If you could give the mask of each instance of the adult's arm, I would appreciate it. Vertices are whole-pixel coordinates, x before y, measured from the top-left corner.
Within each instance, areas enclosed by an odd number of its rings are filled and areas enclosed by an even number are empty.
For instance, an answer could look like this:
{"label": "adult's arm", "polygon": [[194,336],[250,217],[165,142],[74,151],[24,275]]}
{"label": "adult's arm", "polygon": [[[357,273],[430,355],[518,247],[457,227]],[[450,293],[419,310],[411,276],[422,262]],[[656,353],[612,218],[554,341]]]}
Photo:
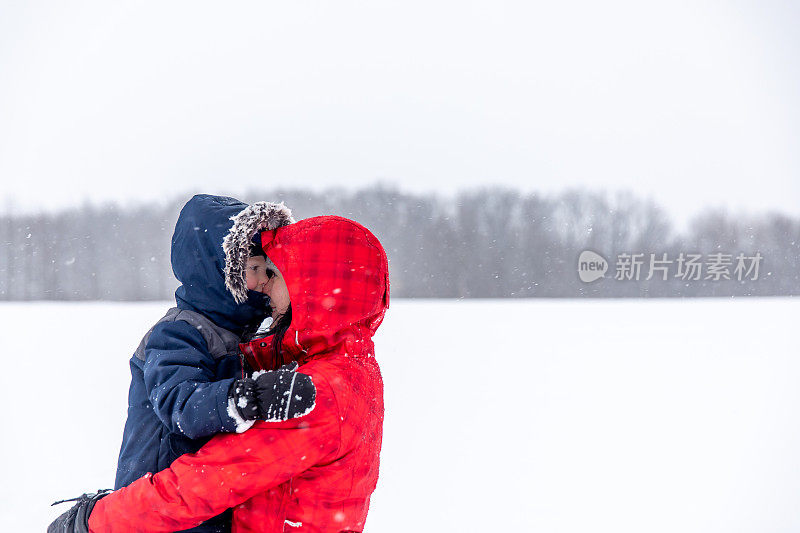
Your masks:
{"label": "adult's arm", "polygon": [[227,414],[228,394],[233,378],[215,381],[215,362],[201,333],[193,326],[182,320],[158,324],[154,329],[145,348],[144,381],[149,398],[158,417],[171,431],[181,433],[192,439],[209,436],[222,432],[236,432],[236,421]]}
{"label": "adult's arm", "polygon": [[340,413],[334,393],[327,381],[318,373],[302,369],[311,376],[317,389],[317,403],[313,411],[306,416],[276,423],[259,421],[246,433],[217,435],[196,453],[181,456],[168,468],[152,476],[148,475],[100,500],[96,505],[89,519],[90,533],[115,533],[135,531],[173,531],[187,529],[280,484],[318,464],[329,462],[339,457],[341,445]]}

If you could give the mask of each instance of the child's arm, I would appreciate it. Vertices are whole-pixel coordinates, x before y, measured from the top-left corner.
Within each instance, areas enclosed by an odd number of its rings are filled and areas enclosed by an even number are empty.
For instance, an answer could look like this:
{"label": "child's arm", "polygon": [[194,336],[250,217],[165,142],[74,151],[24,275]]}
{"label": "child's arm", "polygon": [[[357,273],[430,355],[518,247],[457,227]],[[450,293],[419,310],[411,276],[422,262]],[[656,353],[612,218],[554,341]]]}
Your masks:
{"label": "child's arm", "polygon": [[208,436],[221,432],[236,432],[236,421],[227,414],[228,394],[234,378],[215,381],[215,362],[202,335],[195,326],[181,320],[156,324],[145,349],[144,380],[149,398],[158,417],[172,431],[181,433],[192,439]]}

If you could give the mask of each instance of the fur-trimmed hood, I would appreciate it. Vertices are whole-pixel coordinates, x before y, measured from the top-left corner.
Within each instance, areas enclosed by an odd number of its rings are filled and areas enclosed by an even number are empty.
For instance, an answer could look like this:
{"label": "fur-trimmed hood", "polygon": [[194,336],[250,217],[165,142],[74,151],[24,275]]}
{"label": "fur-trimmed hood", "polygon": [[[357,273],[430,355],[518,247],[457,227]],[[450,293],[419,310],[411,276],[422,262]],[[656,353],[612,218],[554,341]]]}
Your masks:
{"label": "fur-trimmed hood", "polygon": [[[249,255],[249,245],[241,242],[241,238],[252,238],[261,224],[278,226],[292,222],[291,213],[285,205],[260,202],[250,206],[234,198],[201,194],[191,198],[181,210],[172,240],[171,259],[173,271],[181,286],[176,290],[175,297],[179,308],[192,310],[201,313],[218,325],[239,335],[247,328],[262,321],[267,315],[268,298],[259,292],[247,290],[244,276],[247,259]],[[229,271],[234,282],[238,272],[239,282],[232,284],[238,291],[228,290],[227,275]],[[233,251],[229,266],[227,249]],[[243,255],[237,251],[244,247]]]}
{"label": "fur-trimmed hood", "polygon": [[233,225],[223,241],[223,247],[225,254],[225,286],[239,304],[247,301],[248,293],[246,281],[246,266],[250,253],[250,248],[257,233],[276,229],[294,222],[291,211],[284,203],[256,202],[231,218]]}

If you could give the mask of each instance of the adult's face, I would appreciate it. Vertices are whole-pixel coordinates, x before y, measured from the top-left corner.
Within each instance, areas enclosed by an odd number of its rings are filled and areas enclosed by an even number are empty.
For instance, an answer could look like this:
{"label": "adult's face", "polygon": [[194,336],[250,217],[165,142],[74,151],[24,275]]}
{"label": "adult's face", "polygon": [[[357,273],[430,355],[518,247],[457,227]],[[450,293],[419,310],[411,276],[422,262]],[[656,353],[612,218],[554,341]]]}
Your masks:
{"label": "adult's face", "polygon": [[270,304],[272,308],[272,317],[274,321],[286,313],[290,304],[290,297],[286,282],[283,276],[280,272],[273,264],[266,268],[268,279],[262,291],[270,297]]}

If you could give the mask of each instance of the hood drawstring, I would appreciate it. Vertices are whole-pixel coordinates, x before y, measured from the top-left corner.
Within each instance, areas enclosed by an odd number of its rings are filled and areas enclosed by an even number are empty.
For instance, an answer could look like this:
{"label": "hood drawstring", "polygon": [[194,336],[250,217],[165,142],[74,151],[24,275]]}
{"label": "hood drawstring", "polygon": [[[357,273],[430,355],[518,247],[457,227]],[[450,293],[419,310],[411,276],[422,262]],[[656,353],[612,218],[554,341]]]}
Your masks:
{"label": "hood drawstring", "polygon": [[295,342],[296,344],[305,355],[308,355],[308,351],[300,344],[299,339],[299,331],[295,331]]}

